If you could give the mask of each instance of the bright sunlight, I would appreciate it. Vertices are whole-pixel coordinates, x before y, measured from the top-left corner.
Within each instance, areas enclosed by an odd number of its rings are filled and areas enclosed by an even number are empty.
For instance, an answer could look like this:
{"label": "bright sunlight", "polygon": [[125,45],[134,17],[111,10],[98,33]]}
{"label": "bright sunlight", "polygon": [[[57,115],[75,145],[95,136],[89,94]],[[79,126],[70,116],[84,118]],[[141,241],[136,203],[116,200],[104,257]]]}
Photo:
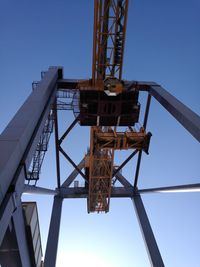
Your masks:
{"label": "bright sunlight", "polygon": [[67,267],[65,266],[78,267],[114,267],[109,260],[110,259],[106,259],[101,255],[97,255],[97,253],[91,252],[91,254],[90,254],[87,252],[79,252],[81,251],[73,252],[69,251],[63,252],[63,250],[60,254],[58,251],[57,262],[56,267]]}

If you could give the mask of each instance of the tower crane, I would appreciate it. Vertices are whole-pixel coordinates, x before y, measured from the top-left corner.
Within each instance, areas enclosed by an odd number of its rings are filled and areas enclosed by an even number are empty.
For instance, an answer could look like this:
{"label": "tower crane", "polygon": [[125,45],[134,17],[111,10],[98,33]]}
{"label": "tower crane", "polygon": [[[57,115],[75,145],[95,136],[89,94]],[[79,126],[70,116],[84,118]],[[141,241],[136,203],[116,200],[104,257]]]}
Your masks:
{"label": "tower crane", "polygon": [[[40,80],[33,82],[31,94],[17,112],[0,136],[0,150],[2,151],[0,159],[0,266],[7,266],[40,266],[42,253],[39,226],[36,207],[35,203],[22,203],[21,197],[23,193],[35,193],[53,195],[54,197],[51,218],[44,262],[44,267],[55,267],[62,210],[63,200],[71,198],[87,199],[88,212],[109,212],[110,198],[130,198],[133,202],[149,257],[152,266],[165,266],[162,259],[141,195],[146,193],[188,191],[200,190],[200,184],[186,184],[148,188],[137,188],[142,151],[148,154],[151,133],[146,133],[146,128],[151,98],[152,97],[188,131],[196,140],[200,142],[200,116],[182,103],[160,85],[154,82],[132,81],[127,81],[123,79],[122,73],[128,5],[128,0],[94,0],[94,29],[92,74],[90,80],[72,79],[64,79],[62,67],[51,67],[46,71],[42,71]],[[64,150],[63,142],[78,121],[81,126],[90,126],[90,146],[84,158],[77,165]],[[36,186],[53,127],[55,132],[56,189]],[[60,137],[58,110],[74,110],[75,119]],[[138,156],[135,171],[134,185],[130,182],[119,172],[137,152]],[[139,120],[140,111],[139,96],[141,91],[148,93],[143,125],[139,130],[135,129]],[[63,179],[60,166],[60,158],[61,154],[74,168],[67,178]],[[120,166],[115,166],[115,150],[134,150]],[[85,186],[78,186],[76,178],[79,174],[85,179]],[[122,185],[116,186],[116,181]]]}
{"label": "tower crane", "polygon": [[[147,154],[151,135],[146,133],[142,127],[138,133],[132,127],[139,119],[140,106],[138,99],[139,92],[136,83],[128,86],[122,78],[122,72],[128,7],[128,0],[94,0],[94,20],[93,45],[92,79],[79,82],[78,87],[80,91],[80,97],[79,104],[80,112],[79,117],[81,125],[87,125],[91,126],[90,135],[90,148],[88,153],[85,158],[85,173],[87,178],[88,196],[88,212],[109,212],[109,207],[114,165],[114,150],[131,149],[144,150]],[[117,132],[117,126],[127,126],[129,131]]]}
{"label": "tower crane", "polygon": [[[121,150],[134,149],[141,152],[142,150],[148,154],[151,133],[146,133],[145,127],[141,127],[139,131],[135,130],[134,125],[139,121],[140,108],[140,104],[138,100],[140,91],[137,82],[129,82],[122,79],[122,74],[128,7],[128,0],[94,0],[94,18],[93,41],[92,78],[88,80],[78,80],[71,85],[68,79],[66,88],[62,82],[57,86],[63,88],[57,91],[57,101],[56,105],[57,109],[73,109],[76,117],[75,122],[79,122],[81,126],[90,126],[90,146],[84,160],[85,175],[81,174],[85,180],[85,189],[87,189],[87,206],[88,212],[108,212],[109,208],[112,185],[115,183],[114,177],[119,170],[114,169],[114,154],[115,150]],[[33,163],[31,169],[27,173],[27,180],[38,180],[40,170],[46,150],[47,145],[52,128],[53,114],[50,114],[44,131],[33,158]],[[57,153],[61,152],[72,164],[77,170],[77,167],[60,146],[68,131],[57,142]],[[70,99],[70,104],[65,105],[59,99],[64,98]],[[72,129],[70,125],[69,131]]]}

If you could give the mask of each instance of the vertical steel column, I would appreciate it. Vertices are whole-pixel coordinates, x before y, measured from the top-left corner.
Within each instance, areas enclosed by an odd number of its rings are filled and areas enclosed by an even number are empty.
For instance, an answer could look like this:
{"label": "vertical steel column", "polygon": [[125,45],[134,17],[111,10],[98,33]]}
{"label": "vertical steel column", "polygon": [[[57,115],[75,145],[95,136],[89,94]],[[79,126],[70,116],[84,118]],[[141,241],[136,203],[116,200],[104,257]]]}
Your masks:
{"label": "vertical steel column", "polygon": [[172,95],[159,85],[150,85],[149,93],[166,109],[169,113],[181,123],[183,127],[185,127],[200,143],[200,116],[198,115],[182,103]]}
{"label": "vertical steel column", "polygon": [[139,194],[135,194],[132,200],[133,200],[134,205],[137,216],[140,226],[143,236],[146,246],[150,261],[153,267],[164,267],[164,265],[160,252],[153,233],[150,223],[143,204],[141,197]]}
{"label": "vertical steel column", "polygon": [[[23,189],[26,174],[25,169],[29,167],[34,151],[37,145],[52,104],[56,96],[57,84],[57,80],[62,77],[62,68],[56,67],[50,67],[48,71],[43,76],[41,80],[38,84],[5,129],[0,136],[0,151],[4,151],[0,155],[0,242],[2,241],[6,230],[14,212],[18,207]],[[22,209],[20,205],[18,209]],[[17,217],[17,210],[15,215]]]}
{"label": "vertical steel column", "polygon": [[60,165],[59,148],[59,139],[58,126],[58,122],[57,105],[57,101],[55,101],[54,112],[54,118],[55,134],[55,141],[56,157],[56,163],[57,179],[57,186],[59,189],[61,184],[60,179]]}
{"label": "vertical steel column", "polygon": [[[135,174],[134,185],[135,190],[137,187],[139,175],[141,161],[142,155],[142,150],[140,150],[138,154],[138,158],[136,168]],[[143,128],[146,130],[147,123],[149,112],[151,100],[151,96],[149,93],[148,96],[147,100],[145,113],[144,117]]]}
{"label": "vertical steel column", "polygon": [[44,264],[45,267],[55,267],[56,265],[57,250],[58,246],[59,233],[61,217],[62,206],[63,198],[58,196],[55,196],[52,210],[51,220],[50,224],[48,237],[46,250]]}
{"label": "vertical steel column", "polygon": [[24,220],[22,208],[21,203],[17,208],[13,214],[13,222],[15,230],[18,246],[21,262],[21,267],[32,267],[30,259],[29,251],[27,241],[25,229],[25,225]]}
{"label": "vertical steel column", "polygon": [[56,89],[56,83],[58,79],[62,77],[62,69],[56,67],[52,67],[47,71],[42,79],[27,99],[11,121],[5,129],[0,136],[0,150],[5,152],[0,154],[0,204],[3,200],[8,189],[20,164],[26,164],[28,168],[30,163],[35,149],[44,126],[45,122],[50,110],[52,101],[55,97]]}

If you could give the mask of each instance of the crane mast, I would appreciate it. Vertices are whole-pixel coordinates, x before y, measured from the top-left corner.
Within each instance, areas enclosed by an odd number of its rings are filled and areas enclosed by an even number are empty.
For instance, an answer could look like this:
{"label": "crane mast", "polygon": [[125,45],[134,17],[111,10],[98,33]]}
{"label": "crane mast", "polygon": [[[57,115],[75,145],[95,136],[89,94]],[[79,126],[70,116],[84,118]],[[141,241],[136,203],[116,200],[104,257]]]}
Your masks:
{"label": "crane mast", "polygon": [[[126,27],[128,8],[128,0],[94,0],[94,20],[93,43],[93,52],[92,79],[79,82],[80,98],[80,112],[79,119],[81,125],[91,126],[90,135],[90,146],[89,151],[85,157],[85,173],[87,178],[86,185],[88,189],[88,212],[109,212],[109,206],[113,179],[114,161],[114,151],[124,149],[134,149],[143,150],[148,153],[148,149],[150,137],[142,128],[138,134],[132,127],[137,122],[139,117],[140,106],[138,99],[139,92],[134,88],[128,88],[126,84],[122,79],[122,71],[124,51]],[[117,126],[127,126],[128,130],[121,132],[117,132]]]}
{"label": "crane mast", "polygon": [[128,9],[128,0],[95,0],[94,5],[94,21],[93,44],[93,53],[92,76],[92,82],[94,86],[97,83],[104,80],[108,77],[115,77],[121,80],[122,76],[122,70],[124,49],[126,28],[127,15]]}
{"label": "crane mast", "polygon": [[[94,0],[94,21],[93,44],[93,53],[92,76],[92,86],[97,86],[104,87],[105,78],[111,79],[116,78],[121,79],[125,34],[125,29],[128,6],[128,1],[108,0]],[[90,152],[88,157],[89,177],[89,186],[88,209],[89,212],[97,211],[98,212],[103,211],[107,212],[109,209],[113,169],[114,153],[114,147],[100,148],[94,141],[96,132],[105,133],[109,130],[112,131],[112,127],[91,127],[90,142]]]}

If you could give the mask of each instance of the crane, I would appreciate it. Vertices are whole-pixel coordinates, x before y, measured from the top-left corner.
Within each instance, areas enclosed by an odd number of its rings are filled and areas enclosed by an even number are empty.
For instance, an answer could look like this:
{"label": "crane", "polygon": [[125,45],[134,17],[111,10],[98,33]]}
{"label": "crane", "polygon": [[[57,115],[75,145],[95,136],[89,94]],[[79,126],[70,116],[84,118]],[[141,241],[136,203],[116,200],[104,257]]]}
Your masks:
{"label": "crane", "polygon": [[[87,204],[87,208],[88,212],[108,212],[109,208],[112,185],[114,186],[115,182],[114,177],[119,170],[114,170],[114,160],[115,150],[121,150],[134,149],[138,152],[143,150],[148,154],[151,133],[146,133],[146,127],[140,127],[139,132],[133,127],[139,120],[140,109],[139,96],[139,88],[136,82],[129,82],[122,79],[122,72],[128,9],[128,0],[94,0],[94,18],[93,41],[92,78],[88,80],[77,80],[77,84],[73,90],[71,84],[69,90],[65,88],[58,90],[57,95],[57,109],[73,109],[76,118],[75,123],[78,121],[81,126],[90,126],[90,145],[89,150],[85,157],[85,187],[88,191]],[[50,113],[40,141],[35,152],[30,170],[27,173],[27,180],[37,182],[49,139],[52,129],[54,114]],[[60,145],[66,136],[68,131],[67,130],[59,142]],[[62,98],[70,99],[68,104],[61,101]],[[69,158],[60,147],[60,150],[69,161]],[[122,130],[122,126],[127,128]],[[38,85],[33,84],[34,87]]]}
{"label": "crane", "polygon": [[[81,125],[86,125],[91,126],[90,135],[90,148],[85,158],[85,172],[87,179],[86,187],[88,188],[88,212],[109,212],[109,207],[114,166],[114,150],[131,149],[144,150],[147,154],[151,135],[149,132],[147,135],[143,127],[138,133],[132,127],[138,122],[140,109],[140,105],[138,101],[139,92],[136,85],[128,86],[122,78],[122,72],[128,8],[128,0],[94,0],[94,17],[93,46],[92,79],[79,82],[78,87],[80,94],[79,104],[80,112],[79,117]],[[117,126],[127,126],[128,130],[121,132],[117,132]]]}

